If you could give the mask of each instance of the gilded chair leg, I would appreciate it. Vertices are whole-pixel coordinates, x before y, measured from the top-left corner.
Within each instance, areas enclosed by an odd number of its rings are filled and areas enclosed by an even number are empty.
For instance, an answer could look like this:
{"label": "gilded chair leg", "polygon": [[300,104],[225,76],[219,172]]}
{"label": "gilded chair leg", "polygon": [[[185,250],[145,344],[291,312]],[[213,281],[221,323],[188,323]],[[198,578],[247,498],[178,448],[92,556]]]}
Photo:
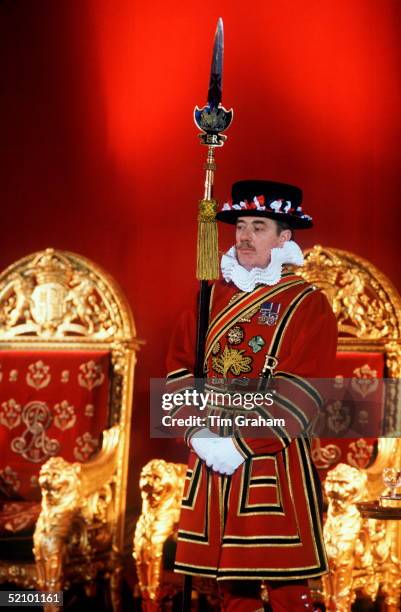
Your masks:
{"label": "gilded chair leg", "polygon": [[173,535],[178,523],[187,467],[183,464],[168,463],[160,459],[154,459],[147,463],[141,470],[140,485],[142,500],[142,511],[136,526],[134,538],[133,552],[142,599],[143,610],[147,612],[154,612],[160,609],[160,601],[163,579],[163,548],[167,539]]}
{"label": "gilded chair leg", "polygon": [[[63,590],[63,565],[67,543],[73,521],[78,514],[80,505],[80,465],[69,464],[60,457],[56,457],[48,460],[41,468],[39,479],[42,495],[42,506],[33,537],[34,545],[33,549],[37,571],[37,583],[39,589],[52,592]],[[50,606],[46,612],[52,612]],[[55,612],[60,609],[55,608]]]}
{"label": "gilded chair leg", "polygon": [[351,605],[355,598],[355,594],[352,589],[353,580],[352,579],[353,564],[348,567],[342,568],[330,569],[329,574],[322,577],[326,610],[332,612],[349,612],[351,609]]}
{"label": "gilded chair leg", "polygon": [[111,571],[110,580],[110,593],[112,608],[113,612],[120,612],[121,608],[121,595],[122,573],[123,567],[119,565]]}
{"label": "gilded chair leg", "polygon": [[352,603],[355,598],[353,572],[355,566],[357,550],[360,558],[363,547],[361,539],[362,519],[356,504],[365,496],[367,477],[365,473],[348,465],[340,463],[332,470],[328,472],[325,483],[325,490],[328,501],[327,517],[324,527],[324,537],[328,559],[329,571],[328,575],[322,577],[326,609],[332,612],[349,612]]}
{"label": "gilded chair leg", "polygon": [[63,560],[66,544],[58,529],[53,529],[51,533],[43,528],[43,522],[39,516],[34,535],[34,553],[36,564],[38,589],[53,592],[62,590],[63,583],[62,579],[63,571]]}

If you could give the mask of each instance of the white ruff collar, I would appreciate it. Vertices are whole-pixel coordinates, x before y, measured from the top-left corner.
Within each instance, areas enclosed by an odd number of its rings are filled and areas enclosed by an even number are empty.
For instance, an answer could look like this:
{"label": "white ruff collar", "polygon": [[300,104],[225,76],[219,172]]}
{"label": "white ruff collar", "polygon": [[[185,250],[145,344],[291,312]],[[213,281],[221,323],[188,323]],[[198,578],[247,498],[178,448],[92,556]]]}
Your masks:
{"label": "white ruff collar", "polygon": [[235,246],[231,247],[222,257],[221,262],[221,268],[224,279],[228,282],[232,282],[241,290],[247,292],[253,291],[258,284],[273,285],[277,284],[281,278],[282,272],[282,266],[285,264],[303,265],[304,259],[301,249],[294,241],[286,241],[282,247],[273,248],[271,251],[271,258],[270,262],[266,268],[261,268],[255,267],[248,271],[239,263],[237,259]]}

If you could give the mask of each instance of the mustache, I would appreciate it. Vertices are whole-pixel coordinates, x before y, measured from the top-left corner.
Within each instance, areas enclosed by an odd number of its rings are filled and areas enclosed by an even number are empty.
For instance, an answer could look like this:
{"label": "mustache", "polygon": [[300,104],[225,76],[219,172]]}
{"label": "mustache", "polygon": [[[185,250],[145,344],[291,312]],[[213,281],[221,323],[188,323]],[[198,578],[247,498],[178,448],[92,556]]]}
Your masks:
{"label": "mustache", "polygon": [[242,242],[236,245],[237,252],[238,251],[245,250],[255,250],[255,249],[250,242],[244,241],[242,241]]}

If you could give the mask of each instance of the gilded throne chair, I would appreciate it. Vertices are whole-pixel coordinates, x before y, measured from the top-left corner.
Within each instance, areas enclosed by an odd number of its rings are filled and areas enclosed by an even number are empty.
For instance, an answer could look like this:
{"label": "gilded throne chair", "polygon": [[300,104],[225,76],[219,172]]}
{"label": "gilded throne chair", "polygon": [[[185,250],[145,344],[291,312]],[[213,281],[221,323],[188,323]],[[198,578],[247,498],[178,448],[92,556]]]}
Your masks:
{"label": "gilded throne chair", "polygon": [[[314,440],[312,456],[322,476],[327,504],[327,510],[324,527],[324,536],[329,563],[329,573],[323,577],[323,592],[327,611],[348,612],[359,594],[374,600],[381,593],[387,612],[399,609],[399,592],[401,584],[401,533],[399,521],[385,520],[377,512],[377,518],[371,518],[363,510],[367,502],[373,502],[387,492],[382,477],[385,467],[401,467],[401,400],[399,380],[401,373],[401,297],[390,281],[374,266],[364,259],[343,251],[316,247],[308,254],[307,265],[301,274],[322,287],[331,302],[338,321],[339,334],[336,377],[333,383],[333,398],[325,407],[321,438]],[[342,394],[342,387],[348,378],[348,394]],[[354,439],[350,434],[354,430],[359,433]]]}
{"label": "gilded throne chair", "polygon": [[108,580],[113,609],[119,610],[122,561],[133,377],[138,345],[130,307],[118,286],[102,269],[83,257],[69,252],[46,249],[23,258],[7,268],[0,276],[0,442],[1,446],[0,485],[0,581],[22,588],[49,591],[67,590],[78,583],[84,585],[87,595],[94,595],[101,577]]}
{"label": "gilded throne chair", "polygon": [[[401,442],[395,437],[379,437],[383,430],[401,433],[401,413],[396,406],[396,389],[390,390],[394,397],[386,403],[380,399],[384,386],[379,379],[390,378],[396,381],[401,372],[401,297],[387,278],[368,261],[347,251],[317,246],[305,252],[305,265],[296,272],[324,291],[337,318],[339,332],[335,379],[331,381],[330,398],[323,411],[318,426],[319,435],[312,440],[312,456],[324,486],[328,508],[324,533],[331,571],[323,582],[323,592],[318,584],[314,590],[318,599],[321,594],[328,610],[349,610],[358,589],[375,598],[380,584],[387,595],[387,605],[397,600],[395,574],[401,567],[393,564],[392,559],[401,557],[388,542],[395,537],[401,549],[401,535],[393,524],[384,525],[377,521],[364,522],[356,505],[360,500],[375,499],[384,491],[381,475],[384,467],[397,463],[401,468]],[[185,476],[182,470],[179,479],[169,463],[154,459],[144,467],[141,478],[143,509],[134,539],[134,556],[145,609],[160,609],[162,599],[169,590],[163,579],[163,542],[151,534],[164,532],[164,541],[174,534],[178,522],[180,501],[177,491],[183,491]],[[170,520],[159,514],[157,496],[150,485],[145,487],[151,473],[162,470],[166,494],[170,500]],[[141,526],[145,518],[153,523],[144,539]],[[357,432],[356,436],[349,435],[351,430]],[[146,510],[152,505],[151,516]]]}

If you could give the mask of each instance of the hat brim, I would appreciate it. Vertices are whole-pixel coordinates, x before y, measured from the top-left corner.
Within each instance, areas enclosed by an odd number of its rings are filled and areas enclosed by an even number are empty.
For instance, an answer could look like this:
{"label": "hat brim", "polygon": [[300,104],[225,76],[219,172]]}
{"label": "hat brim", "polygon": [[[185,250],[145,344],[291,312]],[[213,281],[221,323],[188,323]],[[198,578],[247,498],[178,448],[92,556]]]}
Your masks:
{"label": "hat brim", "polygon": [[313,227],[313,223],[311,219],[298,218],[294,216],[283,213],[276,213],[268,211],[258,210],[252,210],[246,209],[244,210],[236,209],[231,210],[221,211],[216,214],[216,219],[224,223],[235,225],[239,217],[259,217],[270,218],[276,221],[287,223],[291,229],[308,229]]}

